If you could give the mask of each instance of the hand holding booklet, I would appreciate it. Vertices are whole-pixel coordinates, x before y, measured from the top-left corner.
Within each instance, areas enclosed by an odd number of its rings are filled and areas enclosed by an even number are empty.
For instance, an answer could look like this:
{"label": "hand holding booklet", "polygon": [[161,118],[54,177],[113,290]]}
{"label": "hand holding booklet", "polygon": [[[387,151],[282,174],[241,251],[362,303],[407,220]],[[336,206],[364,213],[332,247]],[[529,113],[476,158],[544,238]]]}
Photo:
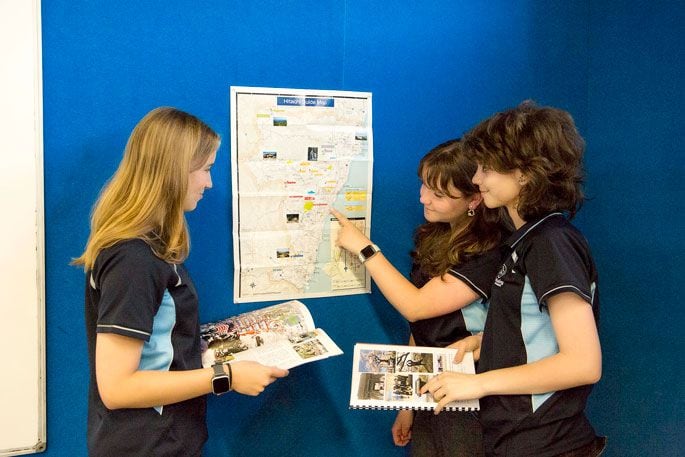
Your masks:
{"label": "hand holding booklet", "polygon": [[[371,344],[357,343],[354,348],[353,367],[350,401],[350,408],[373,409],[399,409],[432,410],[438,405],[430,393],[419,395],[420,388],[427,383],[430,378],[443,372],[452,371],[474,374],[475,370],[472,352],[466,352],[461,363],[454,363],[457,349],[413,346]],[[465,411],[479,410],[479,400],[455,401],[448,403],[444,409],[448,411],[460,410]]]}
{"label": "hand holding booklet", "polygon": [[283,303],[233,316],[222,320],[201,325],[202,353],[202,363],[204,367],[234,360],[246,360],[259,362],[265,365],[287,369],[344,353],[340,349],[324,331],[315,327],[311,314],[304,304],[296,299]]}

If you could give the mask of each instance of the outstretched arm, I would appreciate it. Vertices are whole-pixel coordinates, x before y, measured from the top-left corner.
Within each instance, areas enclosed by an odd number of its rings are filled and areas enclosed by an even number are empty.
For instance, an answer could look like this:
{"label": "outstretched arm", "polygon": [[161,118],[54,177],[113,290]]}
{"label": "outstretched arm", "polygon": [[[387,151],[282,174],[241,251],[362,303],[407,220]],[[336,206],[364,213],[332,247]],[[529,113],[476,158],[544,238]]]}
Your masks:
{"label": "outstretched arm", "polygon": [[[138,369],[144,341],[111,333],[99,333],[96,342],[96,374],[99,392],[104,404],[110,409],[129,408],[140,408],[171,404],[210,393],[213,370],[209,368],[183,371],[144,371]],[[257,395],[278,378],[287,376],[288,371],[273,367],[268,367],[255,362],[233,362],[232,367],[233,390],[246,395]]]}
{"label": "outstretched arm", "polygon": [[[365,267],[386,299],[410,322],[447,314],[463,307],[478,299],[479,295],[463,282],[451,275],[447,274],[442,277],[433,278],[421,288],[417,288],[394,267],[380,251],[364,263]],[[370,239],[361,232],[343,214],[332,208],[330,213],[337,218],[341,225],[336,244],[356,255],[365,247],[371,243]]]}
{"label": "outstretched arm", "polygon": [[559,348],[558,353],[535,362],[514,367],[495,370],[475,375],[469,375],[457,373],[444,373],[432,379],[421,389],[421,393],[428,391],[439,401],[436,414],[450,401],[480,398],[489,395],[535,394],[567,389],[595,383],[601,378],[601,348],[591,305],[576,294],[569,291],[552,296],[548,301],[548,308]]}

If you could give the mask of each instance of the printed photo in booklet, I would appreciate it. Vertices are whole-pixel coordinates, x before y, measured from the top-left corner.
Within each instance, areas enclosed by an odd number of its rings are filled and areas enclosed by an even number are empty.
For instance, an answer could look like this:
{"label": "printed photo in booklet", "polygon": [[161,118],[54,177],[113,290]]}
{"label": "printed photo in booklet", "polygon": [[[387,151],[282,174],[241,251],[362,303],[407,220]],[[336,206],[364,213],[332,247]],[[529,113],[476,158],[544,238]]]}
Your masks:
{"label": "printed photo in booklet", "polygon": [[[434,409],[437,404],[429,393],[420,396],[419,391],[431,377],[446,371],[454,371],[464,373],[475,373],[473,354],[468,351],[460,363],[454,363],[456,349],[412,346],[371,344],[357,343],[354,348],[350,403],[350,409],[404,409],[427,410]],[[479,400],[453,401],[443,409],[450,411],[470,411],[479,410]]]}

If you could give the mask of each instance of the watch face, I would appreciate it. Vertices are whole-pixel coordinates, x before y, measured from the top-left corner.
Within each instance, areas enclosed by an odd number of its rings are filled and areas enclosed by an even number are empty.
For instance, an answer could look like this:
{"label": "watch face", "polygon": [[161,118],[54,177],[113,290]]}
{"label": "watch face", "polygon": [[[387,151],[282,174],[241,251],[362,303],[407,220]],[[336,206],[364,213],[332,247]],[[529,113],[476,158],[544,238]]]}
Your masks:
{"label": "watch face", "polygon": [[219,376],[221,377],[216,377],[212,379],[213,392],[216,394],[221,394],[229,391],[230,387],[230,384],[228,376]]}
{"label": "watch face", "polygon": [[374,248],[370,245],[362,249],[360,253],[365,258],[367,258],[371,256],[376,252]]}

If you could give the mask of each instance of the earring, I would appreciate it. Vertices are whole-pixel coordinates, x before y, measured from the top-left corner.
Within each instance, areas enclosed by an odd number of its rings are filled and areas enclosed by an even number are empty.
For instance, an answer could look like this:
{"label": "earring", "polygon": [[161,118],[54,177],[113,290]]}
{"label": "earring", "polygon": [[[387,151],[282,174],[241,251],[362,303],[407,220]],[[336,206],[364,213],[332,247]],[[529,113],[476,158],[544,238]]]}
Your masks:
{"label": "earring", "polygon": [[475,215],[475,210],[473,208],[469,208],[467,212],[467,216],[472,217]]}

